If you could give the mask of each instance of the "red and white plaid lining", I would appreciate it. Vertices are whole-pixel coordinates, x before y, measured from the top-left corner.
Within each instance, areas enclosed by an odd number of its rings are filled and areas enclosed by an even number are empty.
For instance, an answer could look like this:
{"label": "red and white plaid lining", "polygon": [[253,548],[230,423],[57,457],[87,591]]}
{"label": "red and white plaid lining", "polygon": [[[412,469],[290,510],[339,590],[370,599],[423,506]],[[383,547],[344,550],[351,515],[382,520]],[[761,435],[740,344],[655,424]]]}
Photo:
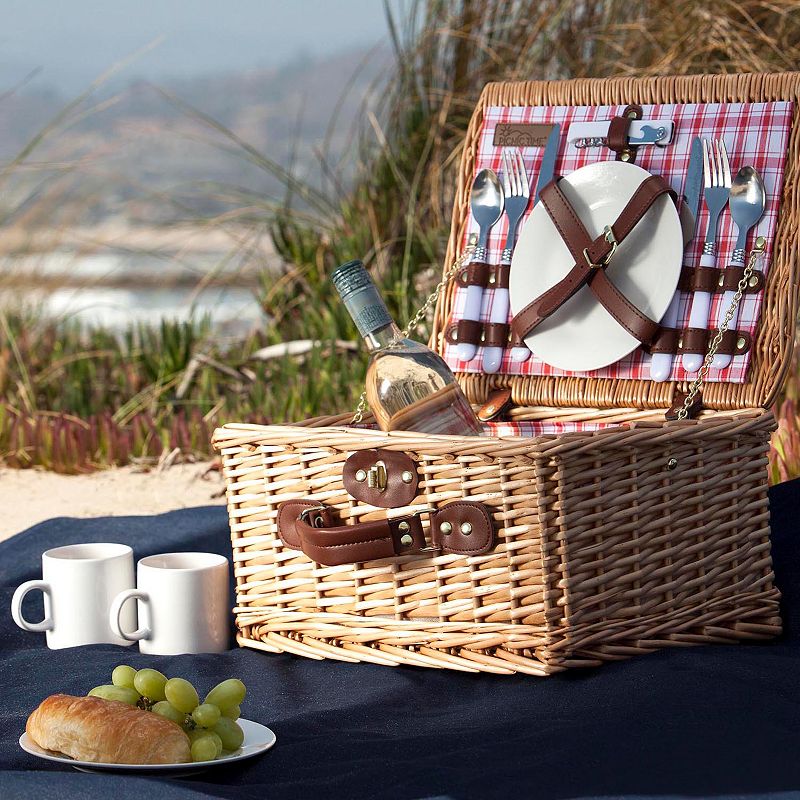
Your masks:
{"label": "red and white plaid lining", "polygon": [[[765,214],[748,239],[748,249],[759,234],[767,238],[767,251],[760,267],[766,274],[778,215],[792,111],[792,102],[762,103],[642,105],[644,120],[672,120],[676,124],[673,142],[666,147],[644,146],[638,150],[636,163],[652,173],[661,175],[681,195],[694,137],[724,138],[733,174],[743,165],[752,164],[762,176],[767,194]],[[607,120],[622,113],[624,106],[550,107],[490,107],[485,112],[475,169],[491,168],[500,173],[501,148],[491,144],[497,123],[561,123],[561,143],[554,174],[564,176],[586,165],[610,159],[612,153],[605,147],[579,149],[567,143],[567,131],[572,122]],[[572,375],[629,380],[650,380],[649,355],[640,348],[617,363],[588,373],[569,372],[549,366],[534,354],[522,364],[511,362],[507,349],[499,373],[538,376]],[[596,423],[519,422],[495,424],[493,432],[497,435],[536,435],[598,428]],[[717,241],[717,262],[720,267],[727,265],[735,245],[735,227],[727,210],[721,217]],[[750,354],[735,356],[729,368],[708,371],[707,382],[745,383]],[[762,294],[745,296],[741,303],[737,329],[754,334],[761,308]],[[698,266],[708,217],[702,197],[696,235],[686,251],[684,263]],[[489,232],[488,261],[498,265],[507,227],[506,215]],[[520,148],[533,194],[545,148]],[[445,361],[458,372],[482,372],[482,347],[470,362],[460,362],[452,345],[445,346]],[[709,327],[716,325],[726,310],[721,308],[722,294],[714,295]],[[463,312],[465,289],[457,289],[451,322],[459,321]],[[490,318],[493,289],[484,290],[481,318],[486,323]],[[679,358],[675,358],[670,380],[683,381],[695,377],[684,372]],[[681,293],[680,327],[688,322],[689,293]],[[471,215],[462,247],[479,230]]]}

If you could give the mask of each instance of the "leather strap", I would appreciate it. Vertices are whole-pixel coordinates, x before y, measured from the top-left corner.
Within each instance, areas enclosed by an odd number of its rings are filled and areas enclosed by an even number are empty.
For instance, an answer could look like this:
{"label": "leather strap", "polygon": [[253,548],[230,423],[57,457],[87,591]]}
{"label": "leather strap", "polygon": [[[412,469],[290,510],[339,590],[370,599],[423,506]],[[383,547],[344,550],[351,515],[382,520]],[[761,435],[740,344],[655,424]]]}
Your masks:
{"label": "leather strap", "polygon": [[615,152],[617,161],[626,161],[631,163],[635,161],[637,148],[630,145],[628,139],[631,122],[635,119],[640,120],[644,114],[641,106],[632,104],[626,107],[621,116],[615,117],[610,122],[606,139],[609,148]]}
{"label": "leather strap", "polygon": [[[583,285],[588,284],[598,300],[623,328],[640,341],[647,343],[656,335],[658,324],[639,311],[611,282],[605,274],[605,263],[612,252],[613,244],[603,235],[592,240],[583,224],[559,186],[560,177],[543,188],[540,196],[550,217],[574,259],[575,265],[564,278],[521,310],[511,323],[514,331],[522,340],[576,293]],[[642,182],[611,227],[617,243],[622,243],[658,198],[667,193],[676,201],[677,195],[660,176],[651,175]]]}
{"label": "leather strap", "polygon": [[[717,331],[697,328],[686,328],[681,335],[680,352],[706,355],[710,342]],[[750,334],[744,331],[733,330],[729,329],[724,333],[716,352],[722,355],[742,355],[748,352],[752,345],[752,338]]]}
{"label": "leather strap", "polygon": [[[737,291],[739,282],[744,274],[744,266],[737,264],[731,264],[725,268],[697,267],[683,266],[677,288],[682,292],[699,291],[713,292],[728,291]],[[743,294],[756,294],[764,289],[764,279],[763,272],[754,270],[749,281],[744,290]]]}
{"label": "leather strap", "polygon": [[509,288],[510,268],[510,264],[501,264],[495,268],[495,288]]}
{"label": "leather strap", "polygon": [[483,262],[472,262],[459,272],[457,278],[458,284],[462,286],[475,285],[485,288],[488,284],[491,271],[490,264]]}
{"label": "leather strap", "polygon": [[505,348],[508,344],[510,325],[507,323],[486,323],[483,327],[483,331],[482,342],[485,346]]}
{"label": "leather strap", "polygon": [[427,545],[420,515],[416,514],[390,519],[382,519],[348,525],[334,524],[332,509],[310,500],[291,500],[280,504],[278,508],[278,533],[285,546],[301,551],[316,563],[329,566],[363,562],[435,551],[451,554],[477,555],[490,551],[494,545],[494,531],[490,515],[483,504],[469,501],[458,501],[437,509],[429,509],[433,546]]}
{"label": "leather strap", "polygon": [[472,344],[479,344],[481,340],[482,330],[483,325],[480,321],[474,320],[461,319],[457,322],[456,329],[456,334],[455,341],[460,342],[466,342]]}
{"label": "leather strap", "polygon": [[678,350],[678,342],[680,337],[680,333],[679,329],[661,327],[649,347],[650,354],[659,353],[677,354]]}

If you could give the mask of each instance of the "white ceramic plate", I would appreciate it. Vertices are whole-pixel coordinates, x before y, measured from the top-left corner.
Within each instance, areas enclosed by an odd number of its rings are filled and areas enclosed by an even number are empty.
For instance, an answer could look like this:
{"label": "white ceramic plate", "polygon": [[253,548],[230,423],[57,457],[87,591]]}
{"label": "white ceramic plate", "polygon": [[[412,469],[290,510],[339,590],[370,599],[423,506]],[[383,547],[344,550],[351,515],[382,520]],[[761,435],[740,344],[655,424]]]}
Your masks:
{"label": "white ceramic plate", "polygon": [[241,748],[212,761],[198,762],[186,764],[138,765],[87,762],[76,760],[64,755],[41,748],[24,732],[19,740],[20,747],[31,755],[70,766],[81,771],[92,772],[118,772],[142,774],[160,774],[166,777],[177,777],[190,774],[197,771],[253,757],[270,749],[276,743],[276,737],[273,731],[264,725],[244,719],[238,719],[238,723],[244,732],[244,740]]}
{"label": "white ceramic plate", "polygon": [[[607,270],[608,277],[632,303],[651,319],[661,320],[676,289],[682,265],[683,239],[678,212],[668,195],[656,201],[633,231],[619,247]],[[525,342],[535,355],[551,366],[570,371],[592,371],[616,362],[636,349],[640,343],[620,326],[596,299],[588,287],[584,287],[526,337]],[[513,255],[509,281],[511,310],[515,314],[565,276],[574,265],[574,261],[542,203],[537,203],[523,227]],[[593,238],[602,234],[605,225],[613,224],[639,185],[650,173],[635,165],[623,162],[608,161],[585,166],[562,179],[560,186]]]}

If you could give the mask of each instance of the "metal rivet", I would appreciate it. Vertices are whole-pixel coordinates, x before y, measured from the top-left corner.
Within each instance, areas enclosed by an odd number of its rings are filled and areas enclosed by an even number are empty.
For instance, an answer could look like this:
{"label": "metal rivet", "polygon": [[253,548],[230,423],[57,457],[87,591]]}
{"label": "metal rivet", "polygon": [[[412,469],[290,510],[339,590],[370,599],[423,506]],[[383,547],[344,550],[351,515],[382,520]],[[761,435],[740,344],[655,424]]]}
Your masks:
{"label": "metal rivet", "polygon": [[755,275],[751,275],[748,281],[748,285],[752,288],[754,288],[758,283],[758,277]]}
{"label": "metal rivet", "polygon": [[627,116],[630,119],[637,119],[638,117],[638,113],[636,110],[632,109],[628,111]]}
{"label": "metal rivet", "polygon": [[679,350],[682,349],[683,345],[683,337],[679,337],[677,344],[677,347]]}
{"label": "metal rivet", "polygon": [[755,248],[757,249],[764,250],[766,243],[766,238],[763,236],[757,236],[755,243]]}
{"label": "metal rivet", "polygon": [[480,339],[481,343],[485,341],[485,332],[481,332]]}
{"label": "metal rivet", "polygon": [[410,528],[409,524],[405,521],[401,521],[398,526],[398,529],[402,532],[406,532],[410,530]]}
{"label": "metal rivet", "polygon": [[745,338],[741,336],[737,338],[736,344],[737,350],[742,350],[746,347],[746,342]]}
{"label": "metal rivet", "polygon": [[721,287],[723,286],[724,282],[724,275],[722,274],[720,274],[718,281],[718,286]]}
{"label": "metal rivet", "polygon": [[673,470],[677,467],[678,463],[677,459],[673,457],[668,460],[666,467],[669,470]]}
{"label": "metal rivet", "polygon": [[410,546],[413,542],[412,536],[408,534],[404,534],[400,539],[401,545],[406,546]]}
{"label": "metal rivet", "polygon": [[450,339],[453,341],[457,341],[457,339],[458,333],[456,328],[453,328],[450,333]]}
{"label": "metal rivet", "polygon": [[629,162],[631,158],[631,153],[628,151],[623,151],[620,155],[620,160],[624,162]]}
{"label": "metal rivet", "polygon": [[452,523],[445,521],[440,526],[440,531],[446,535],[452,533]]}
{"label": "metal rivet", "polygon": [[402,481],[407,484],[411,483],[413,480],[413,473],[410,471],[404,471],[401,476]]}
{"label": "metal rivet", "polygon": [[367,475],[366,471],[363,470],[359,470],[355,473],[355,477],[356,481],[362,482],[366,480]]}
{"label": "metal rivet", "polygon": [[488,282],[489,284],[494,285],[496,281],[496,277],[494,271],[490,276]]}
{"label": "metal rivet", "polygon": [[460,526],[461,533],[465,535],[469,535],[473,530],[473,526],[468,522],[463,522]]}

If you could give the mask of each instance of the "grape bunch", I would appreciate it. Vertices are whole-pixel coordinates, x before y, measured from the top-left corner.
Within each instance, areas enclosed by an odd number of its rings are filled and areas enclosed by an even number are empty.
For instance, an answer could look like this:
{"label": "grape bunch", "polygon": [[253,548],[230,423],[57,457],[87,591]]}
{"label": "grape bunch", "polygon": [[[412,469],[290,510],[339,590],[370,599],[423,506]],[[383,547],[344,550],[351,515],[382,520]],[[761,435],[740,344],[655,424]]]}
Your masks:
{"label": "grape bunch", "polygon": [[194,762],[213,760],[224,751],[235,751],[242,745],[244,734],[237,722],[240,716],[240,706],[246,694],[246,687],[240,679],[232,678],[223,681],[210,690],[202,703],[194,686],[189,681],[179,677],[169,678],[157,670],[148,668],[138,670],[126,665],[119,665],[112,671],[112,684],[95,687],[87,695],[109,700],[120,701],[160,715],[181,726],[190,738],[192,758]]}

